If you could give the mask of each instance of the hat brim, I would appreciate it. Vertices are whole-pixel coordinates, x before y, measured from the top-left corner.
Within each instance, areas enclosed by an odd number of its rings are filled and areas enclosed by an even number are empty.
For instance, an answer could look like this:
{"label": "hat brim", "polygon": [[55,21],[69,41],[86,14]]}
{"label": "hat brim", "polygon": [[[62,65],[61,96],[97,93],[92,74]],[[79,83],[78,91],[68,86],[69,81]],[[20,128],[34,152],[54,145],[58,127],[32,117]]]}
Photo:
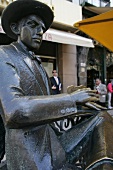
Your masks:
{"label": "hat brim", "polygon": [[17,0],[19,1],[15,1],[8,5],[4,10],[1,17],[1,22],[4,32],[10,37],[16,40],[17,40],[17,35],[13,33],[10,27],[10,24],[14,22],[17,22],[24,17],[25,17],[32,14],[32,15],[36,15],[40,17],[44,23],[45,24],[45,28],[47,28],[43,31],[46,32],[51,25],[53,21],[54,16],[52,11],[49,6],[41,2],[34,0]]}

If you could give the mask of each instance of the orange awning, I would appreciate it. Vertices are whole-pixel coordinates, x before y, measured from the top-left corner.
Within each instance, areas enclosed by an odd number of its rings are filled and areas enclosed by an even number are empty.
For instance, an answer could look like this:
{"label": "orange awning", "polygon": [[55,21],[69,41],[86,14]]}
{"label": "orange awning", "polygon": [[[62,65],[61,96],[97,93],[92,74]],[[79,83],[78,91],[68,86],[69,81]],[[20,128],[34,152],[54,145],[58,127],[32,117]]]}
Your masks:
{"label": "orange awning", "polygon": [[98,15],[94,17],[89,18],[81,21],[74,24],[74,28],[75,27],[87,34],[99,42],[110,50],[113,51],[113,10],[112,10],[110,11],[109,11],[105,13]]}

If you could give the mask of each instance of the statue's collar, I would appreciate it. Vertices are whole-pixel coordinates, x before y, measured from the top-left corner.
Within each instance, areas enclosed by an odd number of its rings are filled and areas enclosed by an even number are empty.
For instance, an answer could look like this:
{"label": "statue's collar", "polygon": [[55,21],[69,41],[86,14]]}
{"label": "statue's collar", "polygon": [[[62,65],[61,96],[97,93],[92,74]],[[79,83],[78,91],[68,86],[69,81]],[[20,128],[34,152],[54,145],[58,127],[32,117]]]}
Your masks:
{"label": "statue's collar", "polygon": [[10,45],[14,46],[17,51],[24,54],[24,55],[28,55],[29,52],[26,46],[21,42],[14,42]]}
{"label": "statue's collar", "polygon": [[37,60],[39,64],[41,64],[41,60],[39,56],[36,56],[34,52],[28,50],[28,49],[21,41],[19,42],[15,42],[11,44],[16,48],[16,50],[21,53],[22,53],[26,56],[30,56],[28,57],[34,60]]}
{"label": "statue's collar", "polygon": [[18,42],[24,51],[27,52],[29,51],[27,47],[28,46],[25,46],[21,41],[19,42]]}

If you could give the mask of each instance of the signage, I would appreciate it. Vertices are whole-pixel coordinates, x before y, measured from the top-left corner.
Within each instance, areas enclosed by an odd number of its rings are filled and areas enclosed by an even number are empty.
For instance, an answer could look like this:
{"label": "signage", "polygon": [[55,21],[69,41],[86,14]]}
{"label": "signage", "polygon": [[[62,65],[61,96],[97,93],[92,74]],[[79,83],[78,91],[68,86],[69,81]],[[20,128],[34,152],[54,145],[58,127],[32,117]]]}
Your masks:
{"label": "signage", "polygon": [[50,41],[52,41],[52,34],[46,32],[46,33],[43,34],[43,40]]}
{"label": "signage", "polygon": [[81,63],[79,64],[83,67],[86,67],[86,63]]}

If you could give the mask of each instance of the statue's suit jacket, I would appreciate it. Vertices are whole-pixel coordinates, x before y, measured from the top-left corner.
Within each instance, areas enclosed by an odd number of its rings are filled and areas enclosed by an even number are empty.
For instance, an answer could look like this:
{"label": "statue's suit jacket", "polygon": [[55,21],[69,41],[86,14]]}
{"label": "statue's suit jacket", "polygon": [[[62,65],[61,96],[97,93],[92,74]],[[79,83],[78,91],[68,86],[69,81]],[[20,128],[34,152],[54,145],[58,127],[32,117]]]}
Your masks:
{"label": "statue's suit jacket", "polygon": [[[2,46],[0,49],[0,113],[3,119],[5,125],[6,133],[6,154],[8,170],[62,170],[77,169],[74,164],[74,168],[67,168],[66,159],[72,159],[71,161],[75,164],[75,160],[78,161],[80,155],[84,154],[84,149],[88,149],[85,159],[86,165],[85,169],[94,169],[92,167],[97,162],[98,167],[98,161],[105,159],[113,161],[113,149],[112,145],[113,137],[111,134],[113,133],[113,120],[111,116],[105,112],[98,114],[79,124],[74,128],[64,133],[58,137],[55,133],[51,124],[53,122],[66,117],[71,114],[75,113],[76,107],[74,102],[72,101],[73,97],[72,95],[64,94],[54,96],[50,94],[50,90],[48,78],[41,64],[38,60],[32,60],[30,55],[28,51],[23,48],[20,44],[16,43],[7,46]],[[83,96],[86,100],[86,96],[81,95]],[[73,160],[72,156],[73,157],[77,158]],[[76,95],[80,98],[80,95]],[[70,152],[72,153],[70,156]]]}
{"label": "statue's suit jacket", "polygon": [[[32,60],[30,55],[28,51],[23,48],[20,44],[17,42],[7,46],[2,46],[0,49],[0,107],[1,115],[3,119],[6,129],[6,153],[8,169],[11,170],[43,170],[60,169],[65,163],[65,152],[60,143],[53,129],[49,124],[66,116],[75,111],[76,107],[69,94],[54,96],[50,95],[50,91],[49,80],[41,64],[38,60]],[[33,64],[35,61],[35,70],[34,72]]]}

